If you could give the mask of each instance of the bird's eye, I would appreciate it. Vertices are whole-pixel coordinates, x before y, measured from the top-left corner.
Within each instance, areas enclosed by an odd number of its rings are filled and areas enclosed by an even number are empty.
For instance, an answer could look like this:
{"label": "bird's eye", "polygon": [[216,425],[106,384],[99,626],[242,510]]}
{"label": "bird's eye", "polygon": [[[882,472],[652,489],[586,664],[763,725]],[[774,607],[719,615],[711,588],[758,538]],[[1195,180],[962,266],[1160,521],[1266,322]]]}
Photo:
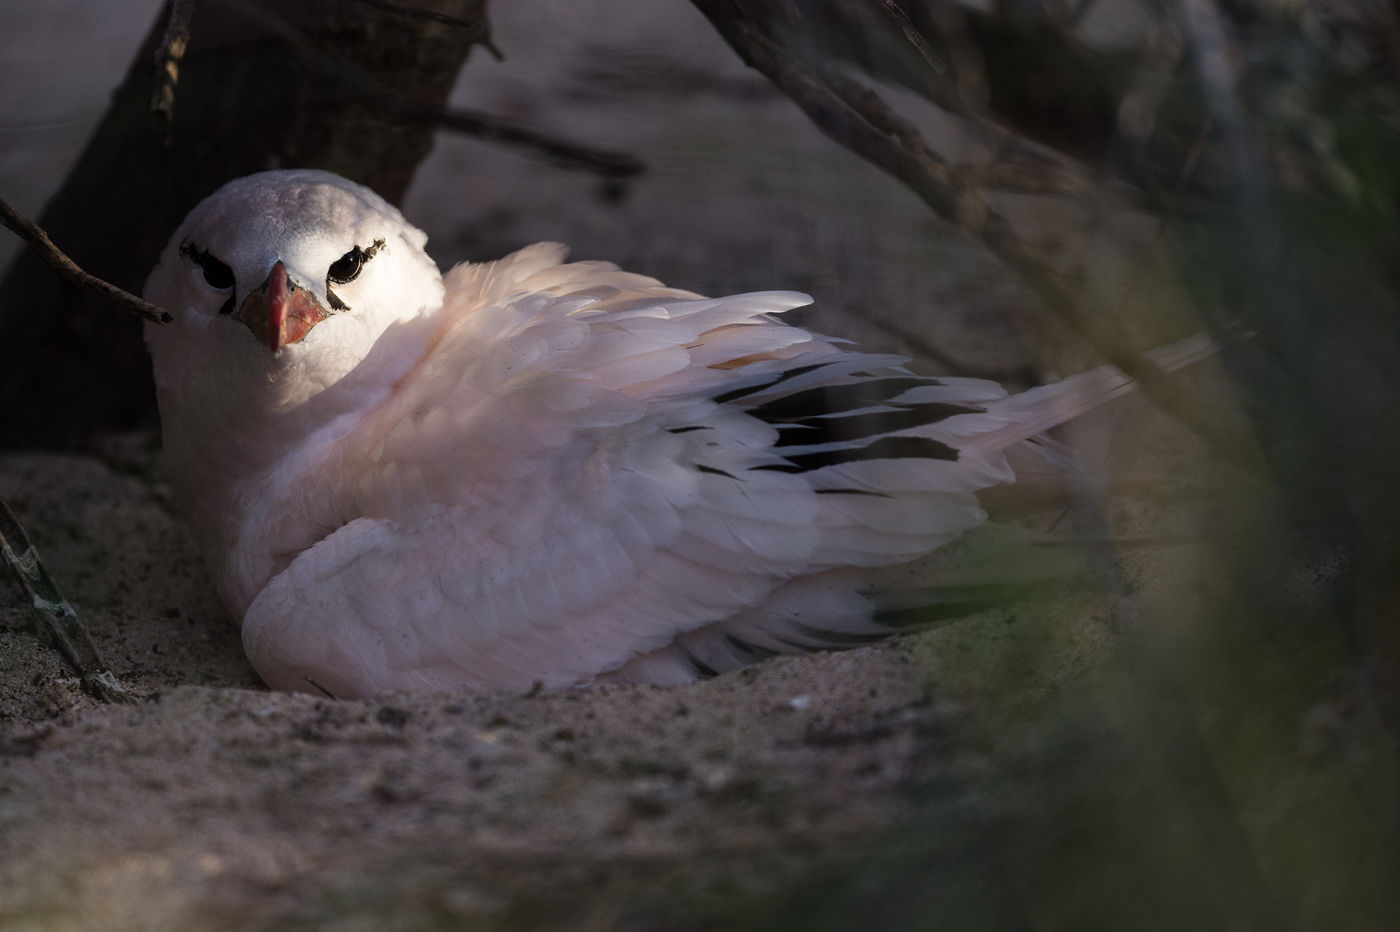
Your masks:
{"label": "bird's eye", "polygon": [[235,284],[233,272],[229,266],[213,256],[206,250],[201,249],[187,242],[182,245],[180,252],[201,268],[206,283],[216,290],[223,291],[233,288]]}
{"label": "bird's eye", "polygon": [[385,243],[383,239],[378,239],[368,249],[364,249],[357,245],[330,266],[328,270],[328,283],[343,284],[353,281],[359,276],[365,263],[384,247]]}
{"label": "bird's eye", "polygon": [[202,264],[205,280],[212,287],[218,290],[224,290],[232,288],[235,283],[234,276],[230,267],[219,260],[212,257],[207,257],[206,261]]}
{"label": "bird's eye", "polygon": [[343,284],[354,280],[360,274],[363,264],[363,253],[358,245],[352,250],[347,253],[329,267],[328,274],[328,280],[333,283]]}

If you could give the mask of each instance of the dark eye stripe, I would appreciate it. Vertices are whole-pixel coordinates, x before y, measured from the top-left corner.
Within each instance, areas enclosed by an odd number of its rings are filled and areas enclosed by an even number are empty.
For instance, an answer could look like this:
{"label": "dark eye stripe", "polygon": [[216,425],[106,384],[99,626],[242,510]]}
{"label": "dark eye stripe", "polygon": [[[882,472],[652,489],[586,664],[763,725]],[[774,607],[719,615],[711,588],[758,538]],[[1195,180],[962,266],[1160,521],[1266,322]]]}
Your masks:
{"label": "dark eye stripe", "polygon": [[385,246],[385,240],[377,239],[367,250],[357,245],[330,266],[327,275],[328,283],[343,284],[353,281],[360,275],[364,265]]}
{"label": "dark eye stripe", "polygon": [[179,251],[202,269],[204,280],[212,287],[221,291],[234,288],[235,282],[233,272],[229,266],[209,253],[189,242],[184,242]]}

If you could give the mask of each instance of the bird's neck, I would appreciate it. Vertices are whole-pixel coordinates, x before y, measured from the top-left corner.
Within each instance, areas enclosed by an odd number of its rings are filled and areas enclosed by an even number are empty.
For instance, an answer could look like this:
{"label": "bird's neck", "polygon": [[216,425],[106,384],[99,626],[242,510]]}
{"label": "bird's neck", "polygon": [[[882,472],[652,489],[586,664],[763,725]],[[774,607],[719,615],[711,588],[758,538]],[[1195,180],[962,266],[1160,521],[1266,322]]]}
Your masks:
{"label": "bird's neck", "polygon": [[308,547],[353,517],[354,459],[365,456],[364,427],[430,347],[436,327],[428,320],[417,326],[397,328],[380,341],[362,364],[327,387],[314,391],[291,380],[267,383],[243,394],[200,391],[160,391],[167,465],[177,496],[195,532],[226,604],[238,618],[267,580]]}

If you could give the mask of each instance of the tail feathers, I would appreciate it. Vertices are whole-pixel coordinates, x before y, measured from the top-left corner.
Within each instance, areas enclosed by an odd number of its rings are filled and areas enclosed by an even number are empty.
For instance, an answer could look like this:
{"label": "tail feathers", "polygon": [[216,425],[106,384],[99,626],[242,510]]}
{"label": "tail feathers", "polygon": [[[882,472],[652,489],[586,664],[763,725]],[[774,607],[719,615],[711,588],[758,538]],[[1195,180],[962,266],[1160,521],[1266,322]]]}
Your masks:
{"label": "tail feathers", "polygon": [[[1004,450],[1021,441],[1029,439],[1113,399],[1132,391],[1135,386],[1133,379],[1114,366],[1104,366],[1045,386],[1040,386],[987,405],[984,417],[967,419],[967,438],[987,447]],[[1219,349],[1207,333],[1200,333],[1181,341],[1147,352],[1146,357],[1165,371],[1174,371],[1213,355]],[[995,424],[991,429],[977,429]]]}
{"label": "tail feathers", "polygon": [[634,658],[622,667],[598,678],[598,682],[680,683],[721,673],[776,655],[847,649],[878,641],[895,634],[959,619],[1021,601],[1084,572],[1092,552],[1090,547],[1058,544],[1055,538],[1015,526],[985,525],[969,532],[953,544],[911,562],[879,569],[846,568],[794,578],[771,592],[765,602],[742,614],[680,635],[667,646]]}

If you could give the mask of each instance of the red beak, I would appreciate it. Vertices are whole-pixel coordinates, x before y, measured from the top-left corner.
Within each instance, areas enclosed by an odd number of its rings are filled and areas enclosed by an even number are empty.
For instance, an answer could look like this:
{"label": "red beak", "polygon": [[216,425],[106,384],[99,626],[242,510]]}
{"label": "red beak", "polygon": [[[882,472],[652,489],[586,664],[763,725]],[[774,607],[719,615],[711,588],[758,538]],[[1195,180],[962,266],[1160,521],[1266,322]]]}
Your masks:
{"label": "red beak", "polygon": [[300,342],[314,325],[330,316],[310,292],[290,280],[282,262],[278,260],[272,268],[266,281],[257,289],[248,295],[232,316],[247,326],[256,338],[275,353],[284,346]]}

